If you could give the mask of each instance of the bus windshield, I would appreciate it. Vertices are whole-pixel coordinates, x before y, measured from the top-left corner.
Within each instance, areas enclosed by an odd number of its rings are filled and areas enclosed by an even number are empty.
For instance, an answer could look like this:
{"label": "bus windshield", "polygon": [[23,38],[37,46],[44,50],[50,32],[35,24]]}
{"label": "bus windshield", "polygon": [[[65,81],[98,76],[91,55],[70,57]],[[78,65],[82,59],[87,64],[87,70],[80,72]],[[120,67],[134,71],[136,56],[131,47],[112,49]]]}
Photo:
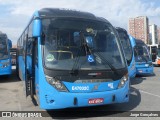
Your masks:
{"label": "bus windshield", "polygon": [[[66,18],[68,19],[60,18],[53,18],[51,19],[44,19],[42,20],[43,28],[43,33],[45,34],[44,53],[44,64],[46,68],[60,70],[72,70],[76,63],[78,65],[77,69],[80,70],[84,70],[111,69],[108,64],[104,63],[104,59],[108,61],[107,63],[108,63],[114,67],[114,68],[119,69],[126,67],[123,55],[122,55],[120,46],[112,26],[110,24],[103,22],[97,21],[72,18]],[[92,65],[89,61],[88,55],[92,55],[92,59],[94,62]]]}
{"label": "bus windshield", "polygon": [[134,51],[135,55],[135,61],[138,62],[147,62],[151,60],[149,52],[147,48],[148,47],[144,45],[140,46],[141,45],[137,46],[136,46],[134,50],[135,52]]}
{"label": "bus windshield", "polygon": [[133,56],[132,48],[129,38],[128,34],[125,32],[121,30],[118,30],[118,32],[120,39],[122,45],[124,50],[126,59],[128,64],[130,64],[132,60],[132,54]]}
{"label": "bus windshield", "polygon": [[0,35],[0,59],[7,59],[8,57],[7,43],[7,37],[6,37],[2,35]]}

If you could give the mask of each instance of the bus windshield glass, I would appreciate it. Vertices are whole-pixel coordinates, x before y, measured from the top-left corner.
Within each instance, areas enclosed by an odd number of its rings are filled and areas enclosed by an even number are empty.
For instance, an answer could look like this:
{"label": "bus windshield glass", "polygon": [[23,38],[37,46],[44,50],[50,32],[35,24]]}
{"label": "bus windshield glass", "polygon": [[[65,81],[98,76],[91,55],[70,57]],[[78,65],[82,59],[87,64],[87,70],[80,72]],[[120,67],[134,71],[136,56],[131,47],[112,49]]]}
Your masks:
{"label": "bus windshield glass", "polygon": [[135,50],[134,54],[135,52],[135,61],[138,62],[147,62],[151,60],[151,59],[147,46],[143,45],[142,46],[141,45],[135,46],[134,52]]}
{"label": "bus windshield glass", "polygon": [[129,38],[128,34],[122,31],[118,30],[118,32],[120,39],[122,45],[124,50],[126,59],[129,65],[131,63],[133,52],[132,53],[132,48]]}
{"label": "bus windshield glass", "polygon": [[[76,64],[78,70],[94,70],[111,69],[109,65],[108,64],[112,65],[113,67],[117,69],[121,69],[126,67],[123,54],[122,54],[120,46],[112,26],[110,24],[103,22],[91,20],[71,18],[58,18],[51,18],[49,19],[43,19],[42,22],[43,28],[43,32],[45,36],[44,41],[45,39],[44,46],[44,64],[46,68],[58,70],[72,70]],[[105,61],[105,60],[108,60],[107,65]],[[92,64],[91,61],[95,61]],[[88,57],[92,56],[91,59]]]}
{"label": "bus windshield glass", "polygon": [[3,35],[0,35],[0,59],[7,59],[8,57],[7,43],[7,37]]}

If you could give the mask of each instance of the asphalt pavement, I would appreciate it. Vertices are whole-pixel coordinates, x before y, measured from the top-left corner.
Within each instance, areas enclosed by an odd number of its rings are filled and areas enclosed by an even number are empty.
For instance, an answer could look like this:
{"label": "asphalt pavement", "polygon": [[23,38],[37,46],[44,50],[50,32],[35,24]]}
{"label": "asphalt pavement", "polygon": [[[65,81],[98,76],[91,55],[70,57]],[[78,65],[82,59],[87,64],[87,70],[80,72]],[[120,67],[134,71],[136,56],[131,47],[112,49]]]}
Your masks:
{"label": "asphalt pavement", "polygon": [[[145,76],[138,76],[134,79],[131,80],[130,99],[128,103],[99,106],[93,107],[74,108],[59,110],[52,110],[48,111],[42,110],[38,106],[34,106],[30,97],[25,97],[23,85],[23,81],[20,81],[16,76],[15,67],[13,67],[13,73],[10,77],[2,76],[0,78],[0,110],[1,112],[6,111],[22,111],[20,112],[29,111],[43,111],[48,117],[44,119],[75,119],[100,120],[105,120],[103,119],[111,120],[115,120],[120,119],[124,120],[133,119],[137,120],[137,118],[135,117],[125,117],[130,115],[131,114],[130,116],[138,114],[143,114],[148,113],[149,115],[152,111],[156,111],[153,114],[159,111],[160,111],[160,67],[154,67],[154,74]],[[155,119],[160,120],[160,112],[158,113],[159,117],[153,117],[147,118],[152,120]],[[142,116],[138,119],[146,120],[146,118],[146,117]],[[126,111],[131,111],[129,112]]]}

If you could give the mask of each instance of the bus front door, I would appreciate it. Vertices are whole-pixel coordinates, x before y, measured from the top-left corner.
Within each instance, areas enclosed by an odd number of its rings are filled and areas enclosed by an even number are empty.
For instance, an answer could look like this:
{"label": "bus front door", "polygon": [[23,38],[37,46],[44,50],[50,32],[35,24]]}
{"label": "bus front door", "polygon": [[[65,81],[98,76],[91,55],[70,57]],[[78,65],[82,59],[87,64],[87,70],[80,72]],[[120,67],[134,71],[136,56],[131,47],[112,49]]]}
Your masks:
{"label": "bus front door", "polygon": [[37,51],[36,48],[37,50],[36,45],[37,47],[36,42],[37,41],[33,39],[35,38],[30,37],[32,38],[28,37],[27,40],[26,54],[25,57],[26,55],[25,60],[25,70],[26,74],[25,72],[26,77],[25,82],[26,92],[26,96],[29,96],[30,95],[32,99],[34,97],[35,91],[35,63],[36,59],[35,54],[36,54],[35,52]]}

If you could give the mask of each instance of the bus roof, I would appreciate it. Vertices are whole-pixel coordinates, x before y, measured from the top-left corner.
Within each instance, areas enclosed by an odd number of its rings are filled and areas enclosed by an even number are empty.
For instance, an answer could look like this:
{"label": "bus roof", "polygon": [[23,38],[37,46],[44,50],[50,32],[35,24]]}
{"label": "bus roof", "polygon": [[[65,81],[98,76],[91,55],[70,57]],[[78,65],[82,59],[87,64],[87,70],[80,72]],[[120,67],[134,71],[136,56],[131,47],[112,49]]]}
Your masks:
{"label": "bus roof", "polygon": [[146,45],[142,40],[136,39],[135,42],[136,40],[136,44],[142,44]]}
{"label": "bus roof", "polygon": [[116,30],[126,32],[127,34],[127,32],[124,28],[118,27],[116,27]]}
{"label": "bus roof", "polygon": [[[86,19],[95,20],[97,20],[103,22],[109,23],[111,25],[109,21],[104,18],[95,16],[94,14],[87,12],[83,12],[69,9],[65,9],[53,8],[45,8],[41,9],[37,11],[35,11],[26,27],[22,33],[26,30],[28,26],[32,21],[33,19],[38,18],[48,18],[53,17],[57,18],[60,17],[58,18],[63,17],[78,18]],[[22,35],[23,34],[21,34],[20,39]]]}
{"label": "bus roof", "polygon": [[74,10],[66,9],[51,8],[44,8],[38,11],[38,13],[40,18],[51,17],[67,17],[76,18],[80,18],[89,19],[102,21],[110,23],[105,19],[100,17],[96,17],[94,14],[87,12],[83,12]]}

